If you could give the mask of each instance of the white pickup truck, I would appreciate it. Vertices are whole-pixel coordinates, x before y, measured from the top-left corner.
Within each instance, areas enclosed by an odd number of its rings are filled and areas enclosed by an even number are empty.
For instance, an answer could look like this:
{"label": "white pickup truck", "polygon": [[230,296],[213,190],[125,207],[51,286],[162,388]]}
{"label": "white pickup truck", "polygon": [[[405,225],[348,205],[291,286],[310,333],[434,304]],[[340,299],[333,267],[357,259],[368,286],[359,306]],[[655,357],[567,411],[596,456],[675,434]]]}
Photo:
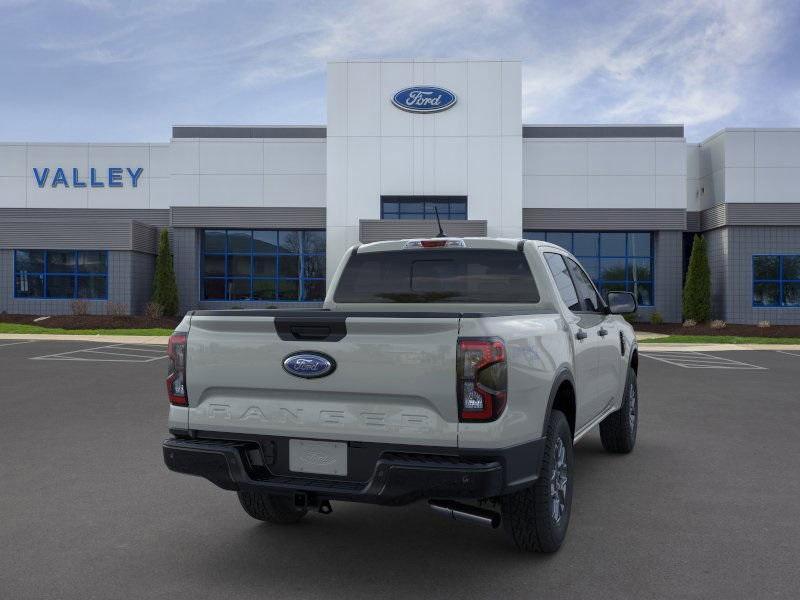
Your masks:
{"label": "white pickup truck", "polygon": [[163,443],[164,460],[171,470],[204,477],[224,489],[235,490],[245,511],[252,517],[274,523],[295,523],[311,509],[331,513],[331,499],[399,505],[426,498],[435,510],[451,518],[496,527],[502,522],[519,549],[552,553],[562,545],[569,522],[573,489],[573,443],[599,423],[603,447],[619,454],[633,450],[638,418],[637,377],[638,355],[633,329],[619,315],[637,310],[632,293],[610,292],[604,301],[576,259],[559,246],[537,241],[445,237],[357,245],[348,250],[335,274],[322,309],[252,310],[199,310],[188,313],[170,339],[168,380],[170,438]]}

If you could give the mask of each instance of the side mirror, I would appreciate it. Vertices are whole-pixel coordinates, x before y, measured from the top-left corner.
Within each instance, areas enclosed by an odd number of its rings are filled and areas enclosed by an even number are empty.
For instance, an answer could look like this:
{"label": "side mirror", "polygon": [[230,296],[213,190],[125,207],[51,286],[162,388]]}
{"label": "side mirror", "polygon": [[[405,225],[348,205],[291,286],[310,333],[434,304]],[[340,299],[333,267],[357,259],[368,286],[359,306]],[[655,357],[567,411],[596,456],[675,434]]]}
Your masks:
{"label": "side mirror", "polygon": [[620,291],[607,292],[607,303],[610,314],[627,314],[634,313],[637,309],[637,305],[635,297],[632,293]]}

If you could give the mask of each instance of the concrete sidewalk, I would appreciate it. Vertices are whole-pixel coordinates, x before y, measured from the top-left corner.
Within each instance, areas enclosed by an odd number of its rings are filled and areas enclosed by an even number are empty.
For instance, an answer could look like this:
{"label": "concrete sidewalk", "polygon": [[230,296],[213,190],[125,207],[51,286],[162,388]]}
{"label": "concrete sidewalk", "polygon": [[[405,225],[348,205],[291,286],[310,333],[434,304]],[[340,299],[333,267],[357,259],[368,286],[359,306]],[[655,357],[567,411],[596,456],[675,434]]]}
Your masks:
{"label": "concrete sidewalk", "polygon": [[800,356],[800,345],[796,344],[715,344],[693,343],[681,344],[683,343],[667,343],[661,344],[655,343],[639,344],[639,352],[684,352],[688,351],[701,352],[742,351],[751,351],[755,350],[762,351],[786,351],[797,352]]}

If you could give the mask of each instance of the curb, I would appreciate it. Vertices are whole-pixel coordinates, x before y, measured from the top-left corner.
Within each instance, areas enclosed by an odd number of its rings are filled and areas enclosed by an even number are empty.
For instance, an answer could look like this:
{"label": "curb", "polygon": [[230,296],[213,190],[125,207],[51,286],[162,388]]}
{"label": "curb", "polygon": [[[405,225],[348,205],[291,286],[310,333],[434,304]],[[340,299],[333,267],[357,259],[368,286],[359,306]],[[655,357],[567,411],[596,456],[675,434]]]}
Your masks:
{"label": "curb", "polygon": [[[86,341],[115,344],[167,345],[169,336],[101,335],[39,334],[0,334],[0,340],[43,341]],[[639,345],[639,352],[705,352],[769,350],[791,351],[800,354],[800,345],[796,344],[691,344],[669,343],[665,344],[649,343]]]}

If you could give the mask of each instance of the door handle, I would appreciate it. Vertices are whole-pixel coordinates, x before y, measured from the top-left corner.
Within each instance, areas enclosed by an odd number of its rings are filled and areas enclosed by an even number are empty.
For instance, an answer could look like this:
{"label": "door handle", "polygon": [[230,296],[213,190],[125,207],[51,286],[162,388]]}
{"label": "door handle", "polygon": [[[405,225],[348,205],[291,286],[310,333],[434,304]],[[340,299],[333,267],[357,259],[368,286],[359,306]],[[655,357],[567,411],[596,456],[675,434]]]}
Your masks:
{"label": "door handle", "polygon": [[598,334],[603,337],[607,335],[608,335],[608,331],[602,328],[598,331]]}
{"label": "door handle", "polygon": [[576,333],[576,338],[579,340],[587,339],[588,335],[585,331],[581,330],[580,330]]}

